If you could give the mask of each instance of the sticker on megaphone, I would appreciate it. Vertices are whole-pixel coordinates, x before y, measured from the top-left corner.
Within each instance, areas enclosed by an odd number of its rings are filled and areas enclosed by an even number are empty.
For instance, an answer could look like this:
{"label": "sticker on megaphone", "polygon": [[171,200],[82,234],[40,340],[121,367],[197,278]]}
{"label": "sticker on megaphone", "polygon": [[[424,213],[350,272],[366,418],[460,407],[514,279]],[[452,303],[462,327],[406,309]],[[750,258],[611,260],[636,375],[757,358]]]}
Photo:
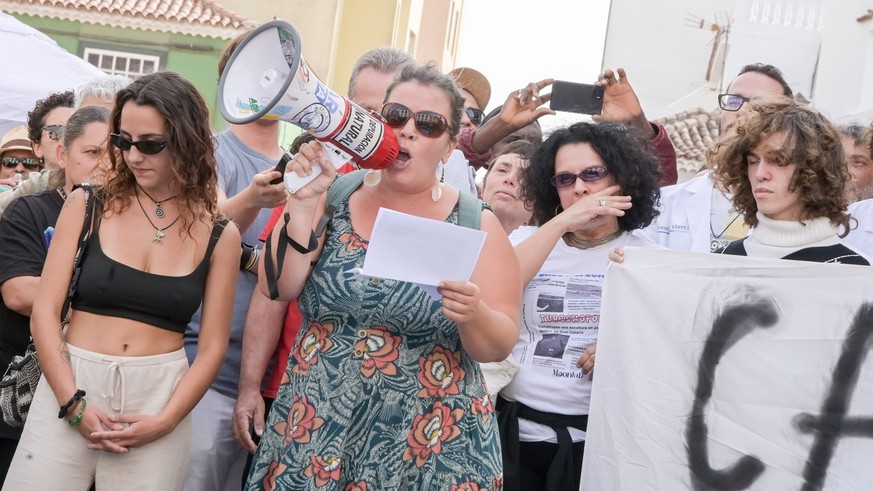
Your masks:
{"label": "sticker on megaphone", "polygon": [[[293,194],[313,180],[322,173],[321,167],[315,163],[311,167],[311,174],[302,177],[293,171],[284,172],[284,181],[286,189],[289,193]],[[337,170],[352,160],[351,156],[329,142],[321,142],[324,152],[325,160],[329,161]]]}

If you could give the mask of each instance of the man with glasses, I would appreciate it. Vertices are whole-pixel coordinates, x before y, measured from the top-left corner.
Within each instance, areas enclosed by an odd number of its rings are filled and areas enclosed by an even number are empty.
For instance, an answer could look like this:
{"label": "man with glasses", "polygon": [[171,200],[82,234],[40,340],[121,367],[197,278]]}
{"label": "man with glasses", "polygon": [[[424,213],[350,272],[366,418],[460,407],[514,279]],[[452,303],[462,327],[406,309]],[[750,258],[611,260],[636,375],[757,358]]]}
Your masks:
{"label": "man with glasses", "polygon": [[5,134],[0,142],[0,192],[5,193],[19,184],[22,180],[26,179],[31,171],[38,172],[41,168],[41,161],[35,155],[30,145],[25,125],[11,129]]}
{"label": "man with glasses", "polygon": [[73,91],[66,91],[52,94],[45,98],[38,101],[33,110],[28,113],[27,136],[34,155],[40,160],[42,171],[30,174],[27,179],[23,180],[14,191],[0,195],[0,214],[5,209],[9,202],[20,196],[33,194],[49,189],[60,188],[64,183],[63,176],[58,171],[57,151],[63,137],[63,131],[65,123],[73,113],[74,95]]}
{"label": "man with glasses", "polygon": [[[701,252],[713,252],[747,235],[748,230],[742,216],[733,209],[728,190],[723,190],[714,184],[709,171],[704,172],[684,183],[662,188],[661,197],[661,214],[648,228],[635,232],[651,241],[674,250]],[[743,67],[724,93],[718,96],[718,102],[721,109],[720,127],[723,132],[734,123],[739,116],[750,110],[751,102],[757,98],[776,95],[792,97],[793,93],[779,69],[771,65],[755,63]]]}

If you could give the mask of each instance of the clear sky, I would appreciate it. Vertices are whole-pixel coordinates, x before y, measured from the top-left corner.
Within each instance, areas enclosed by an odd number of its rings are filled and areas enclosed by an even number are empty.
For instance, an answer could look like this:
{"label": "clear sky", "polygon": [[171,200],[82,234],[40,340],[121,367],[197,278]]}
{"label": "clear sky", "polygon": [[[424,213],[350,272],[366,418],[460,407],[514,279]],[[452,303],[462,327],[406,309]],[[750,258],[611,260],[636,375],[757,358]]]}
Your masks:
{"label": "clear sky", "polygon": [[[457,66],[469,66],[482,72],[492,84],[492,94],[488,110],[502,104],[508,94],[532,82],[547,78],[592,84],[600,71],[610,0],[465,0],[457,62]],[[579,119],[571,116],[558,119],[547,117],[540,121],[546,129],[566,121]]]}

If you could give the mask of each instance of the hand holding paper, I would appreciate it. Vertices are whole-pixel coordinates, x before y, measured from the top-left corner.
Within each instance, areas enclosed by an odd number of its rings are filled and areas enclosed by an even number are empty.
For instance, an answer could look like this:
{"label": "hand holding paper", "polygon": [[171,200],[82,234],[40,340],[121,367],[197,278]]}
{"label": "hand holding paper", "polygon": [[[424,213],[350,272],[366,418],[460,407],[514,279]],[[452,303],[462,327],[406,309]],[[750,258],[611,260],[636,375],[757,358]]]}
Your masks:
{"label": "hand holding paper", "polygon": [[478,310],[480,301],[480,291],[478,286],[468,281],[464,282],[456,281],[442,281],[437,292],[443,295],[442,302],[442,311],[445,316],[456,323],[461,324],[468,322],[473,318]]}
{"label": "hand holding paper", "polygon": [[[436,288],[443,281],[468,283],[486,238],[486,233],[444,222],[414,216],[383,208],[379,210],[372,232],[363,269],[351,272],[370,277],[377,277],[417,283],[436,299],[441,298]],[[463,288],[458,292],[456,287],[450,286],[446,289],[453,294],[453,301],[468,305],[470,292]],[[477,305],[479,292],[476,286],[475,295]]]}

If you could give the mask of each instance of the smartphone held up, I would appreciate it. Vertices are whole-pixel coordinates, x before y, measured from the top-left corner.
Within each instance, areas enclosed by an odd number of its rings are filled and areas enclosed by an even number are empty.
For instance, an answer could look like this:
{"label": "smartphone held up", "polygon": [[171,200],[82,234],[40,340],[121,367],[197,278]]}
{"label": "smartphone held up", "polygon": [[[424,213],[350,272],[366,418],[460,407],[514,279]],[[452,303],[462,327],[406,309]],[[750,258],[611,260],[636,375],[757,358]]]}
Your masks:
{"label": "smartphone held up", "polygon": [[555,81],[552,85],[551,99],[549,107],[553,110],[571,112],[592,115],[601,114],[603,103],[604,88],[596,85],[576,83],[563,81]]}

